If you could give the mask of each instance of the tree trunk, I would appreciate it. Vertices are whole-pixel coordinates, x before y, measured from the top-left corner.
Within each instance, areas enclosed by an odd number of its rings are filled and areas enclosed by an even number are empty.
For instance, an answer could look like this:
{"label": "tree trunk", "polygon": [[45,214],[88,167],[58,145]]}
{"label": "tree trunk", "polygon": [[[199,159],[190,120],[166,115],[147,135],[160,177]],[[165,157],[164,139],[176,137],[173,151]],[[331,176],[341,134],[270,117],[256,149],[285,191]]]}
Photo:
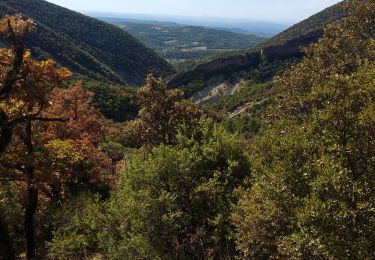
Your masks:
{"label": "tree trunk", "polygon": [[35,241],[34,222],[34,215],[36,211],[38,202],[38,191],[32,186],[31,185],[28,189],[28,202],[26,207],[24,223],[27,253],[27,259],[32,259],[36,257],[36,245]]}
{"label": "tree trunk", "polygon": [[12,138],[12,129],[9,125],[8,127],[8,119],[9,119],[5,112],[0,108],[0,154],[4,153]]}
{"label": "tree trunk", "polygon": [[[36,247],[34,225],[34,216],[37,209],[38,203],[38,192],[37,188],[34,183],[34,167],[30,165],[27,165],[24,172],[27,178],[28,182],[28,195],[26,208],[25,213],[24,225],[26,242],[26,248],[27,250],[26,255],[27,259],[34,259],[36,256]],[[27,148],[27,151],[29,155],[33,154],[34,150],[32,138],[32,124],[30,119],[25,125],[25,134],[23,139],[24,143]]]}
{"label": "tree trunk", "polygon": [[12,241],[1,219],[0,220],[0,259],[7,259],[11,260],[15,259],[14,253],[12,249]]}
{"label": "tree trunk", "polygon": [[[12,248],[12,241],[5,226],[4,225],[1,218],[0,219],[0,259],[9,259],[11,260],[15,258],[14,255]],[[0,109],[0,155],[5,152],[6,149],[11,139],[11,130],[6,127],[5,125],[7,118],[6,114]]]}

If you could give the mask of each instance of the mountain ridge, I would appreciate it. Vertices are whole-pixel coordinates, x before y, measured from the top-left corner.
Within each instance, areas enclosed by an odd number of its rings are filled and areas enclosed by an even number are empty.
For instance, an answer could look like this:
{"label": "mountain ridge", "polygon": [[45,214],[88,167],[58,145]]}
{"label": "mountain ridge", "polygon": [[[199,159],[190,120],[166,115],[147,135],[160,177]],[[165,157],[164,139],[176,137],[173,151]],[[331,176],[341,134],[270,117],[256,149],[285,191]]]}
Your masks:
{"label": "mountain ridge", "polygon": [[94,79],[114,82],[119,83],[126,83],[130,85],[139,85],[143,84],[145,78],[148,73],[153,73],[158,76],[173,74],[172,66],[169,64],[152,50],[145,46],[134,37],[117,27],[98,20],[42,0],[31,0],[26,2],[18,0],[8,0],[0,2],[0,15],[3,16],[7,14],[21,13],[25,16],[34,19],[38,25],[36,32],[31,35],[28,40],[28,45],[36,56],[42,58],[51,57],[63,66],[66,66],[74,72],[88,76]]}
{"label": "mountain ridge", "polygon": [[253,19],[220,18],[216,17],[193,17],[185,16],[163,15],[132,14],[122,13],[100,12],[86,11],[82,11],[83,13],[93,17],[107,17],[124,19],[132,19],[148,21],[161,22],[169,21],[184,25],[199,26],[214,28],[224,28],[229,29],[236,28],[241,29],[249,33],[267,37],[272,36],[288,28],[288,25],[276,22]]}

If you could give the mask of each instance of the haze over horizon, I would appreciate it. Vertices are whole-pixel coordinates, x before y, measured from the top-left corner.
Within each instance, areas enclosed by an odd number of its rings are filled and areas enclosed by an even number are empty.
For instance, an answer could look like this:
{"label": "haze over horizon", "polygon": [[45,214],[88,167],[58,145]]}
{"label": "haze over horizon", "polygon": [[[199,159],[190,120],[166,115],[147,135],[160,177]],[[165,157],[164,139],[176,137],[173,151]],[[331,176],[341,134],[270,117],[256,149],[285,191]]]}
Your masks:
{"label": "haze over horizon", "polygon": [[341,2],[338,0],[307,0],[303,1],[297,0],[290,0],[286,2],[281,0],[264,0],[260,2],[256,0],[233,0],[229,2],[225,0],[205,0],[204,2],[199,0],[182,0],[178,1],[170,0],[141,0],[137,1],[125,0],[109,0],[105,1],[97,0],[49,0],[49,2],[77,11],[118,13],[169,16],[177,16],[207,18],[224,18],[254,20],[290,24],[298,22],[336,3]]}

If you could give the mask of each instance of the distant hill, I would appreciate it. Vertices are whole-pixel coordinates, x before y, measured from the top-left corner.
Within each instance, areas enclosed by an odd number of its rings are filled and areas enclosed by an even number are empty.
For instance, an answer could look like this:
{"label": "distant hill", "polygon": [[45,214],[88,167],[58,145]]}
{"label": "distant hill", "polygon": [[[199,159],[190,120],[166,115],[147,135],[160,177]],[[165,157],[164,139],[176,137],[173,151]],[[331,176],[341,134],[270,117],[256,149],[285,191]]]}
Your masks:
{"label": "distant hill", "polygon": [[33,50],[33,55],[39,58],[51,57],[60,64],[69,68],[74,72],[84,75],[93,79],[109,81],[117,83],[126,83],[132,85],[138,85],[142,84],[147,74],[152,72],[157,75],[169,75],[173,73],[172,66],[149,48],[144,45],[131,35],[117,27],[98,20],[58,6],[43,0],[7,0],[5,1],[0,1],[0,17],[9,14],[20,13],[35,20],[38,24],[37,31],[31,35],[28,41],[28,46]]}
{"label": "distant hill", "polygon": [[[221,96],[232,93],[231,88],[237,88],[239,82],[244,80],[249,81],[253,81],[261,83],[272,79],[274,75],[287,69],[293,64],[303,57],[300,46],[306,46],[318,40],[322,35],[324,27],[331,22],[345,16],[343,9],[339,7],[343,4],[339,3],[293,26],[254,48],[250,49],[244,53],[227,57],[226,56],[216,59],[211,59],[207,62],[198,65],[193,69],[179,73],[172,78],[169,82],[170,88],[179,87],[184,87],[189,96],[193,95],[210,102],[218,99],[215,95],[219,92]],[[216,88],[224,84],[227,91],[218,90]]]}
{"label": "distant hill", "polygon": [[254,22],[238,22],[234,23],[231,27],[230,24],[226,25],[224,24],[226,27],[233,31],[241,32],[243,33],[245,32],[255,34],[259,36],[267,37],[268,38],[277,34],[284,30],[288,27],[287,25],[274,23],[266,22],[258,22],[252,21]]}
{"label": "distant hill", "polygon": [[278,34],[266,41],[259,45],[262,47],[265,47],[274,45],[278,45],[286,43],[287,41],[305,34],[309,33],[313,31],[321,30],[327,25],[332,22],[341,18],[345,15],[342,8],[342,2],[327,8],[321,12],[318,13],[301,22],[294,25]]}
{"label": "distant hill", "polygon": [[122,18],[103,17],[99,19],[118,26],[126,31],[130,32],[134,36],[149,47],[155,50],[166,59],[173,61],[188,60],[208,56],[220,52],[231,50],[241,50],[251,48],[257,45],[267,39],[248,33],[237,33],[222,29],[215,29],[206,27],[185,25],[170,22],[150,21],[146,21]]}
{"label": "distant hill", "polygon": [[163,22],[167,21],[176,23],[184,25],[207,27],[232,31],[236,32],[240,32],[262,36],[271,37],[284,30],[289,27],[287,25],[271,22],[255,20],[244,19],[226,18],[204,17],[191,17],[187,16],[165,15],[136,14],[125,13],[95,12],[84,12],[88,15],[94,17],[107,17],[124,19],[129,19],[141,21],[152,21],[152,25],[155,22]]}

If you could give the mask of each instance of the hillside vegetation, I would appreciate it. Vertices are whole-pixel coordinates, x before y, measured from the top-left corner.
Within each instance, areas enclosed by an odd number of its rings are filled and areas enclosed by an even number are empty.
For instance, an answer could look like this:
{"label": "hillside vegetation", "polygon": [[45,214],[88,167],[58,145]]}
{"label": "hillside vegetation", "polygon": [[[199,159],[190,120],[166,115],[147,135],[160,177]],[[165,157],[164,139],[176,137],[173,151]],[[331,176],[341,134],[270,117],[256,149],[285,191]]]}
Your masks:
{"label": "hillside vegetation", "polygon": [[292,39],[311,32],[314,31],[321,31],[327,25],[332,22],[342,18],[348,14],[343,10],[343,6],[342,2],[334,5],[312,16],[305,20],[294,25],[280,33],[270,39],[265,41],[258,46],[263,48],[268,46],[284,44],[288,41]]}
{"label": "hillside vegetation", "polygon": [[35,57],[40,58],[51,57],[60,64],[67,67],[73,71],[87,76],[93,79],[138,85],[142,84],[147,74],[152,72],[156,75],[170,75],[173,71],[171,66],[150,49],[146,47],[135,38],[117,27],[52,4],[42,0],[32,0],[28,1],[16,0],[0,1],[0,15],[19,13],[32,18],[37,22],[38,26],[35,33],[29,36],[28,45],[32,50]]}
{"label": "hillside vegetation", "polygon": [[244,53],[234,52],[226,52],[219,55],[221,56],[210,56],[190,61],[187,63],[180,65],[180,71],[170,80],[169,85],[172,87],[181,87],[189,89],[189,93],[194,94],[189,86],[195,82],[203,79],[203,84],[196,88],[195,91],[200,91],[208,86],[208,82],[213,78],[217,77],[221,77],[223,81],[229,81],[238,80],[239,74],[241,79],[253,82],[264,82],[272,79],[275,75],[279,74],[292,66],[303,57],[303,53],[300,48],[302,46],[306,47],[312,43],[317,42],[322,35],[325,26],[331,22],[344,17],[346,12],[342,8],[342,2],[335,5],[324,10],[297,24],[253,48],[249,49]]}

